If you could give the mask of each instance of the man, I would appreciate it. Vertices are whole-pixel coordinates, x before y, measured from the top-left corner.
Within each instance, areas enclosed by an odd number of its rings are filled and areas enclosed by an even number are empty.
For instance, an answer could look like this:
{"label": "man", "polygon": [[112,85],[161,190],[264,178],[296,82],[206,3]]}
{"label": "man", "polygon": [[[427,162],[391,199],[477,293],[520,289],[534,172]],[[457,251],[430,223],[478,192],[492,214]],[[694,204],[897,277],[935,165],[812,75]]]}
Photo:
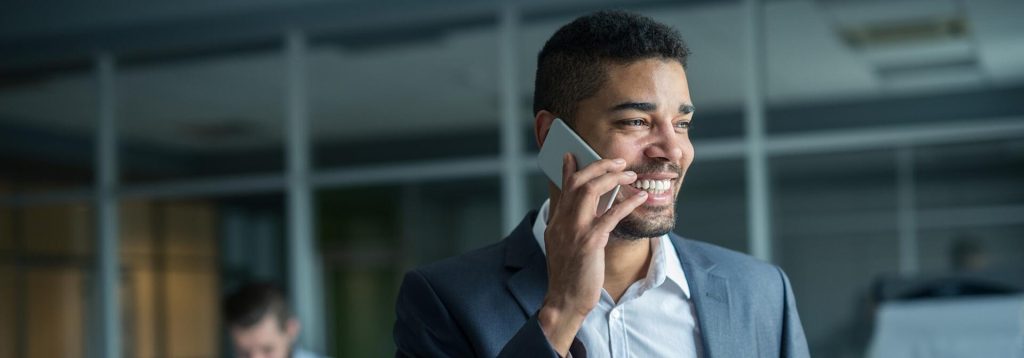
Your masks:
{"label": "man", "polygon": [[[398,297],[394,333],[398,356],[634,357],[807,357],[808,350],[788,279],[779,268],[735,252],[704,243],[683,239],[671,233],[676,221],[674,203],[694,153],[688,134],[693,112],[685,69],[688,50],[676,31],[648,18],[624,12],[600,12],[579,18],[557,31],[539,53],[534,102],[536,140],[542,146],[554,118],[562,118],[604,159],[577,170],[574,157],[564,156],[562,191],[549,181],[550,199],[532,213],[503,241],[473,252],[407,272]],[[598,198],[618,185],[622,185],[614,204],[607,212],[597,213]]]}
{"label": "man", "polygon": [[242,287],[225,299],[223,309],[225,321],[230,332],[236,358],[317,358],[313,353],[294,347],[301,328],[300,323],[289,308],[288,303],[282,290],[270,283],[251,283]]}

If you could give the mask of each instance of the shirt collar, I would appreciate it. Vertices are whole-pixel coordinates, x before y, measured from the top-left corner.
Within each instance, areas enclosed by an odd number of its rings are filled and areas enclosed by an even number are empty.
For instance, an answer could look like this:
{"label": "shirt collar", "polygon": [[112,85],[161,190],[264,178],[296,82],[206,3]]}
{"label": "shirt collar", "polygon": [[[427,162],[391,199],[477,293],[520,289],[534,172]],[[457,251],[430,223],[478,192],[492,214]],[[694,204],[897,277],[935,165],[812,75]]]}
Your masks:
{"label": "shirt collar", "polygon": [[[660,286],[667,279],[676,284],[682,291],[687,299],[691,298],[687,281],[676,251],[668,235],[666,234],[652,240],[652,258],[650,267],[644,284],[646,289]],[[542,252],[546,257],[546,249],[544,241],[544,235],[550,210],[550,201],[548,198],[541,206],[533,226],[533,234]]]}

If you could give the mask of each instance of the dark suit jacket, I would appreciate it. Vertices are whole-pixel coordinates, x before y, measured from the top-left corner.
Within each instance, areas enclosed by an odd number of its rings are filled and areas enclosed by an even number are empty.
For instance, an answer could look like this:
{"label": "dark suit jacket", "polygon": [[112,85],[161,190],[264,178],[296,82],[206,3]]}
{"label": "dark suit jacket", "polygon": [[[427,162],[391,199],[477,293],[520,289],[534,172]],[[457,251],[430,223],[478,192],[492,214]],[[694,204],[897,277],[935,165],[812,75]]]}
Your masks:
{"label": "dark suit jacket", "polygon": [[[558,357],[542,332],[536,314],[541,306],[547,287],[546,260],[531,231],[536,212],[531,212],[508,237],[497,243],[469,253],[412,270],[405,275],[396,304],[397,319],[393,331],[397,349],[396,356],[439,357]],[[808,349],[788,279],[779,268],[746,255],[705,243],[683,239],[674,234],[669,235],[682,264],[697,313],[705,357],[809,357]],[[575,357],[583,356],[578,340],[571,351]]]}

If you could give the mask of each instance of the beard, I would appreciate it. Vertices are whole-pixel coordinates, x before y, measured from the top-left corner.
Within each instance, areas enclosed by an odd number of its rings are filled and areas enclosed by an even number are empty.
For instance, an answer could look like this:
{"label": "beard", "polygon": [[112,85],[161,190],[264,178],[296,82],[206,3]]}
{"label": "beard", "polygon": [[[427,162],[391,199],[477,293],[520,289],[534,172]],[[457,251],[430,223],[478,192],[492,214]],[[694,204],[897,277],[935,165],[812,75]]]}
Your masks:
{"label": "beard", "polygon": [[644,207],[653,213],[642,216],[635,211],[618,223],[612,232],[612,236],[622,239],[629,240],[638,240],[648,238],[659,237],[669,233],[674,229],[676,218],[674,207],[670,205],[668,206],[654,207]]}
{"label": "beard", "polygon": [[[676,222],[676,214],[673,200],[673,204],[661,206],[649,206],[645,204],[638,207],[642,212],[635,210],[618,223],[612,232],[612,236],[627,240],[637,240],[658,237],[667,234],[673,230]],[[678,181],[683,181],[683,172],[681,167],[673,163],[657,162],[646,162],[626,169],[635,172],[639,175],[645,174],[671,172],[677,174]],[[681,188],[681,184],[674,188],[676,198]]]}

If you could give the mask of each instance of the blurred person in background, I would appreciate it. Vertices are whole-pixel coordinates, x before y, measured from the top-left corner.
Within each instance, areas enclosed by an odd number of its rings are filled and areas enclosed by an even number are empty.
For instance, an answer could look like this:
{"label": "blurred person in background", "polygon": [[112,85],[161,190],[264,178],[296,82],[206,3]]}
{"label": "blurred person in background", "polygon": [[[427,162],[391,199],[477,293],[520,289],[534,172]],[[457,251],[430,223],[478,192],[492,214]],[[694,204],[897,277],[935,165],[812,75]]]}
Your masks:
{"label": "blurred person in background", "polygon": [[[564,155],[562,191],[549,181],[550,198],[536,211],[530,212],[513,232],[501,242],[470,253],[413,270],[405,275],[396,305],[394,336],[399,356],[438,356],[595,357],[618,356],[659,357],[809,357],[809,353],[789,281],[779,268],[745,255],[709,244],[680,238],[671,232],[675,224],[675,202],[685,174],[695,155],[688,134],[693,111],[685,70],[688,51],[678,32],[649,18],[619,11],[603,11],[579,18],[555,32],[539,53],[534,103],[536,141],[542,146],[556,117],[565,120],[603,159],[576,170],[575,158]],[[597,199],[617,186],[622,186],[612,208],[598,215]]]}
{"label": "blurred person in background", "polygon": [[898,298],[903,299],[921,299],[1014,294],[1022,290],[999,280],[992,279],[993,274],[989,254],[981,244],[978,237],[963,235],[954,239],[950,246],[950,263],[952,271],[938,277],[922,279],[915,287]]}
{"label": "blurred person in background", "polygon": [[288,302],[282,290],[274,284],[265,282],[247,284],[237,290],[225,299],[223,310],[236,357],[243,358],[318,358],[318,356],[295,346],[302,326],[289,307]]}
{"label": "blurred person in background", "polygon": [[968,236],[961,236],[956,239],[951,246],[950,251],[950,261],[953,267],[954,272],[961,273],[966,273],[982,271],[988,268],[989,264],[988,254],[981,244],[978,243],[976,238]]}

